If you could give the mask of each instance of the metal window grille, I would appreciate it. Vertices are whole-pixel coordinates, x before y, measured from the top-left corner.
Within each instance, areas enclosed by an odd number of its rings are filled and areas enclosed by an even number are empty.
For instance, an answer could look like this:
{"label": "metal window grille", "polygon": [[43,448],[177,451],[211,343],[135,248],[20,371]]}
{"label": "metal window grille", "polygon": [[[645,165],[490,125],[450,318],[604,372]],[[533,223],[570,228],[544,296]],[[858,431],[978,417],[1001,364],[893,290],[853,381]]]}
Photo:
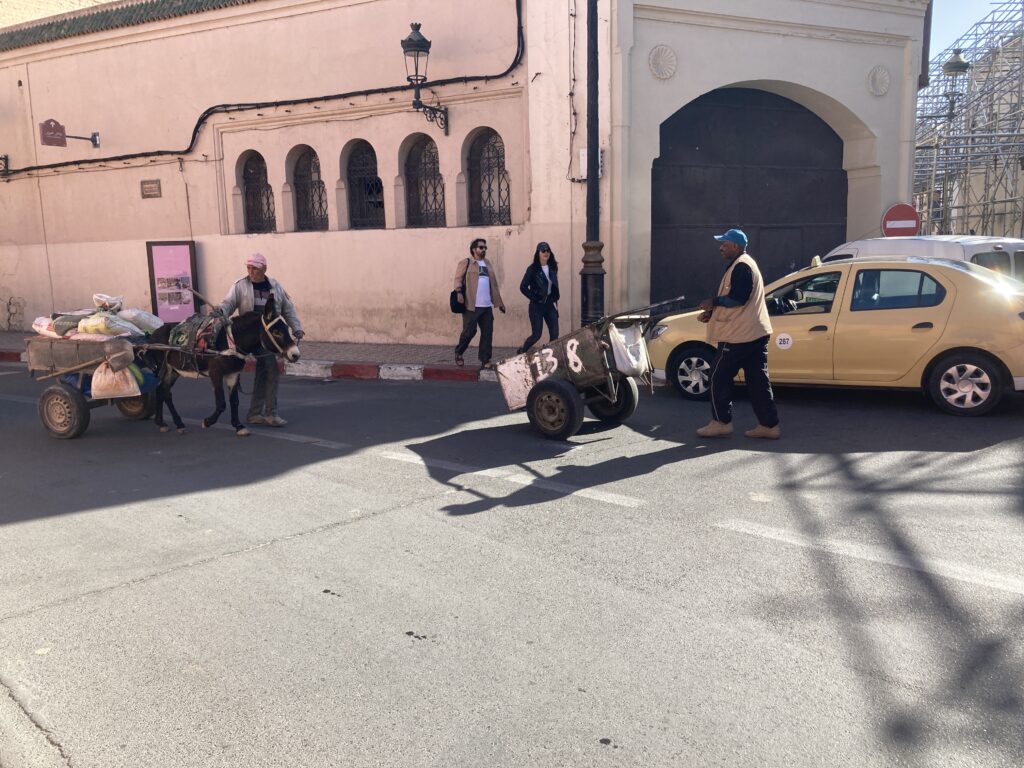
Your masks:
{"label": "metal window grille", "polygon": [[511,224],[509,178],[505,166],[505,155],[503,142],[499,135],[492,130],[488,130],[476,139],[470,147],[468,167],[470,212],[469,210],[469,223],[473,225]]}
{"label": "metal window grille", "polygon": [[273,192],[268,182],[266,164],[261,155],[254,153],[246,160],[243,170],[243,188],[245,231],[251,233],[276,232],[276,222]]}
{"label": "metal window grille", "polygon": [[348,181],[350,226],[355,229],[372,228],[385,228],[385,214],[382,182],[378,175],[376,154],[370,144],[364,141],[359,143],[353,150],[348,161],[347,176]]}
{"label": "metal window grille", "polygon": [[313,149],[306,149],[296,162],[293,177],[293,184],[296,218],[296,227],[298,231],[311,231],[326,230],[328,226],[326,187],[321,177],[319,158]]}
{"label": "metal window grille", "polygon": [[436,144],[430,138],[422,138],[411,150],[405,164],[407,207],[407,227],[442,227],[446,225],[443,179],[439,171],[439,164]]}

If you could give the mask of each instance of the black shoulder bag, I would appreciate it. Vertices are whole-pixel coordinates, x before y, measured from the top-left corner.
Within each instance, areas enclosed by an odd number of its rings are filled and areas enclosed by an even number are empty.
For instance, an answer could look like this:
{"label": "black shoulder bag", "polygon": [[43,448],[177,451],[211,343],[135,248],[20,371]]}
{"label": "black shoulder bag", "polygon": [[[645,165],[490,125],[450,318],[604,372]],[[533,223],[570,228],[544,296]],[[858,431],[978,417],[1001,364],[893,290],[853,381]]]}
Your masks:
{"label": "black shoulder bag", "polygon": [[[466,311],[466,306],[464,300],[460,302],[458,298],[459,290],[452,290],[450,294],[450,308],[452,313],[459,314],[464,314]],[[464,276],[461,291],[462,294],[465,299],[465,278]],[[467,258],[467,271],[469,261]]]}

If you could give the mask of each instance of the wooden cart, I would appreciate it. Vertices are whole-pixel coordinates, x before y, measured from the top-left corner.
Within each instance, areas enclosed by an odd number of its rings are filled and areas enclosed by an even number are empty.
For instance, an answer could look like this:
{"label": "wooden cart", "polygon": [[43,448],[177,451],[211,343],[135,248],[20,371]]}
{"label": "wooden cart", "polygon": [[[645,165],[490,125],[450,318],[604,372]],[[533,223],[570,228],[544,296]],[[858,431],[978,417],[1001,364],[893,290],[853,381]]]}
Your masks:
{"label": "wooden cart", "polygon": [[114,355],[123,354],[128,350],[135,356],[135,350],[131,343],[123,338],[106,341],[67,340],[39,336],[26,339],[28,373],[37,380],[50,382],[39,398],[38,409],[40,420],[52,437],[63,439],[80,437],[89,426],[91,409],[112,404],[129,420],[144,420],[152,416],[155,410],[155,391],[149,391],[134,397],[94,399],[85,394],[86,377],[92,374],[99,365]]}

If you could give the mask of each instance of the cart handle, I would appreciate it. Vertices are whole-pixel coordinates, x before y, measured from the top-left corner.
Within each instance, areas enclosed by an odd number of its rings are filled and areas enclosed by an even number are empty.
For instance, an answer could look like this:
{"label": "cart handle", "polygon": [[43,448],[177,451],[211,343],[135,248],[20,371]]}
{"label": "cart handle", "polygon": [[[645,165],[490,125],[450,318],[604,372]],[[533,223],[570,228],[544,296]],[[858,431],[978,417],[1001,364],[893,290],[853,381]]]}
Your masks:
{"label": "cart handle", "polygon": [[597,322],[600,323],[608,322],[620,317],[645,312],[651,312],[652,317],[654,308],[685,301],[685,294],[680,296],[660,302],[632,309],[611,315],[604,316]]}
{"label": "cart handle", "polygon": [[37,381],[41,381],[86,369],[91,366],[100,364],[104,362],[106,358],[102,357],[95,360],[80,364],[69,368],[63,369],[47,375],[38,378]]}

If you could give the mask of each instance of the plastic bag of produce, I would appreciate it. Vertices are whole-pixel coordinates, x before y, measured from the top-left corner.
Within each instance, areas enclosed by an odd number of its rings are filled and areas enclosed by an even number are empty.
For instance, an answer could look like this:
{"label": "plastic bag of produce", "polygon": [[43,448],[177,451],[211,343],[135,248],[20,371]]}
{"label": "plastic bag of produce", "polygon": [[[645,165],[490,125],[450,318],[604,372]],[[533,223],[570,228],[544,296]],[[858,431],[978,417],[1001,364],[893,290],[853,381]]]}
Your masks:
{"label": "plastic bag of produce", "polygon": [[158,329],[163,325],[163,321],[157,316],[143,310],[135,308],[126,308],[116,314],[119,318],[132,324],[148,334]]}
{"label": "plastic bag of produce", "polygon": [[107,362],[100,364],[92,375],[91,394],[93,399],[131,397],[140,395],[139,385],[135,377],[127,367],[115,372]]}
{"label": "plastic bag of produce", "polygon": [[112,336],[125,335],[145,335],[138,327],[107,312],[99,312],[80,321],[78,327],[79,332],[86,333],[100,333]]}
{"label": "plastic bag of produce", "polygon": [[54,330],[53,320],[48,317],[42,316],[35,319],[31,326],[38,334],[53,338],[59,338],[62,336]]}
{"label": "plastic bag of produce", "polygon": [[96,308],[113,312],[117,312],[123,307],[123,297],[119,296],[111,296],[97,292],[93,297],[94,304]]}
{"label": "plastic bag of produce", "polygon": [[81,321],[82,317],[78,315],[57,315],[53,321],[53,329],[59,336],[63,337],[77,331],[79,322]]}

